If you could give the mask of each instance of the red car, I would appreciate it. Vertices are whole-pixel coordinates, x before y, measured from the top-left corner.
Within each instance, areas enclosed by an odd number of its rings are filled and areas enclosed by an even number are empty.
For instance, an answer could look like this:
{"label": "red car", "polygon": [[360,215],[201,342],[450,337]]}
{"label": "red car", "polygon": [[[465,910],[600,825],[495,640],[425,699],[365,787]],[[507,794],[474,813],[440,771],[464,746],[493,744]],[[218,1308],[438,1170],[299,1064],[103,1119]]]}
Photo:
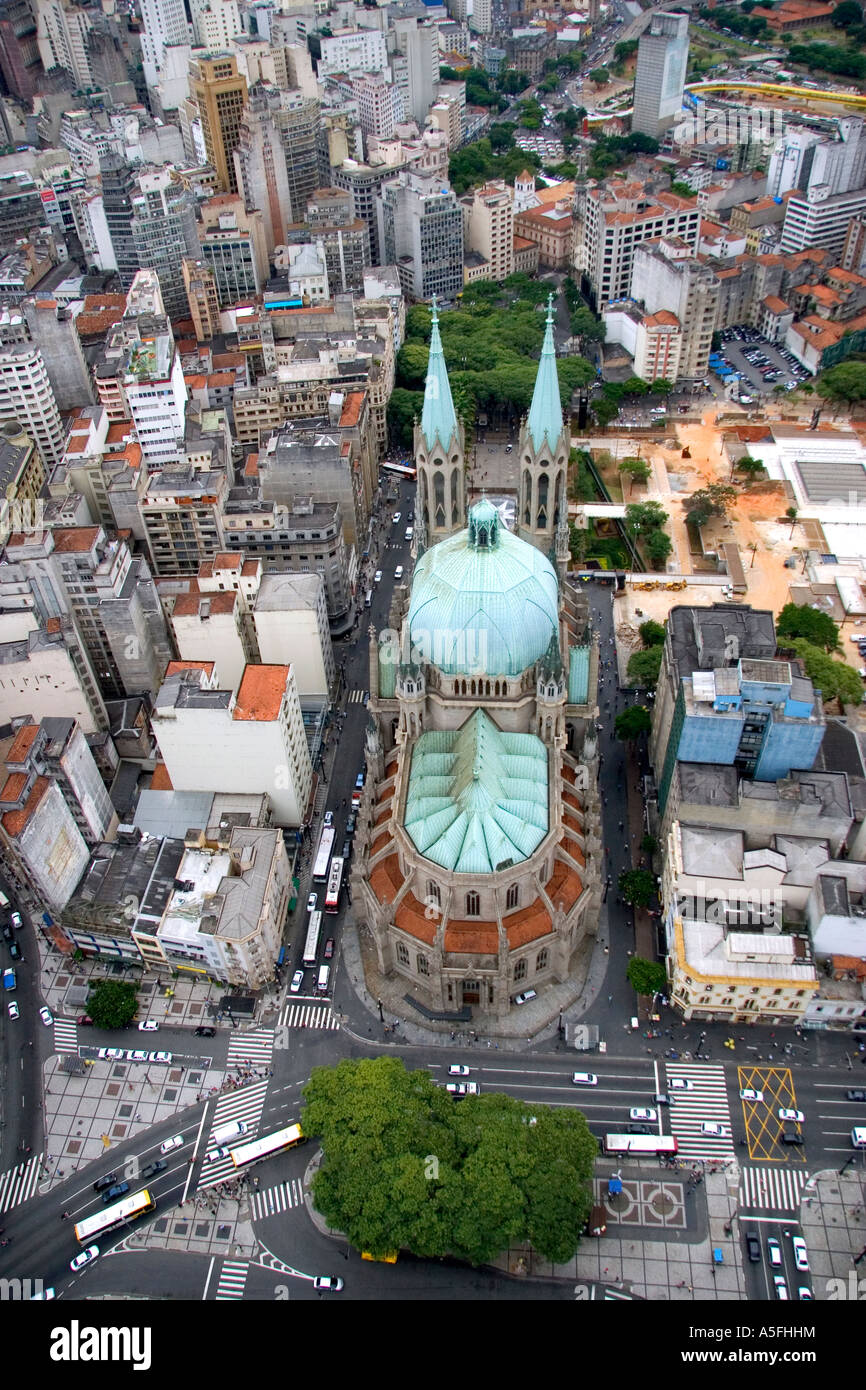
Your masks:
{"label": "red car", "polygon": [[82,1015],[77,1017],[77,1023],[80,1025],[92,1025],[93,1021],[88,1015]]}
{"label": "red car", "polygon": [[328,960],[332,958],[335,950],[335,942],[334,938],[328,938],[325,943],[324,950],[324,959]]}

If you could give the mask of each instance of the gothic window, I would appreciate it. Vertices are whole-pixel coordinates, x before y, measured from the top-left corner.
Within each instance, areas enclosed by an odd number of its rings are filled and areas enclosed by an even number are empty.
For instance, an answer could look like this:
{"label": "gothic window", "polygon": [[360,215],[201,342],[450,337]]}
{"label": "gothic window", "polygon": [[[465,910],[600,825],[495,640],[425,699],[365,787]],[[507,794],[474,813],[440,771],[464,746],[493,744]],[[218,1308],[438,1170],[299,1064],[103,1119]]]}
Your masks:
{"label": "gothic window", "polygon": [[515,963],[513,981],[518,982],[524,980],[526,977],[526,959],[521,959]]}
{"label": "gothic window", "polygon": [[422,954],[418,954],[416,958],[417,973],[422,976],[429,976],[429,965],[427,957]]}
{"label": "gothic window", "polygon": [[561,507],[562,503],[563,481],[563,473],[559,472],[556,479],[554,509],[554,525],[558,525],[560,518]]}
{"label": "gothic window", "polygon": [[396,956],[398,964],[405,967],[409,967],[410,959],[408,949],[402,941],[398,941],[396,945]]}
{"label": "gothic window", "polygon": [[545,970],[548,966],[549,954],[547,948],[543,948],[537,955],[535,968],[537,973]]}
{"label": "gothic window", "polygon": [[547,517],[548,501],[549,479],[547,473],[543,473],[539,476],[538,483],[537,506],[537,528],[542,530],[547,528]]}
{"label": "gothic window", "polygon": [[451,522],[452,526],[456,526],[459,520],[459,506],[458,502],[459,494],[459,469],[455,467],[452,471],[451,478],[451,495],[452,513]]}
{"label": "gothic window", "polygon": [[444,528],[446,524],[444,474],[438,470],[434,475],[433,481],[434,495],[434,525],[438,528]]}
{"label": "gothic window", "polygon": [[531,475],[528,469],[525,468],[523,478],[524,510],[523,520],[525,525],[529,526],[531,523],[531,494],[532,490],[531,479]]}
{"label": "gothic window", "polygon": [[519,891],[519,885],[515,884],[508,887],[506,898],[506,909],[509,910],[516,908],[518,903]]}
{"label": "gothic window", "polygon": [[467,917],[477,917],[480,912],[480,897],[477,891],[470,891],[466,896],[466,913]]}
{"label": "gothic window", "polygon": [[434,880],[428,880],[427,885],[427,896],[437,907],[441,907],[441,892],[440,887]]}

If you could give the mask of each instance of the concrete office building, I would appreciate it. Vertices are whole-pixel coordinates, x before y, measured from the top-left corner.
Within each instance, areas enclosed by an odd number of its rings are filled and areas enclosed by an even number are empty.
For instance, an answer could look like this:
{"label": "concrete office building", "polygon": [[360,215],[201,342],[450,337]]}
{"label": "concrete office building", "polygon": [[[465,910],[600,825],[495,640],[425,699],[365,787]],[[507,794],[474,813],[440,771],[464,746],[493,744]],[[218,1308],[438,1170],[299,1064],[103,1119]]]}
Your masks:
{"label": "concrete office building", "polygon": [[56,782],[48,776],[15,772],[10,773],[0,791],[0,843],[3,849],[4,868],[17,883],[34,893],[38,901],[53,914],[60,911],[71,897],[87,867],[90,855],[88,847]]}
{"label": "concrete office building", "polygon": [[829,197],[862,188],[866,182],[866,122],[854,115],[835,120],[834,138],[829,138],[820,130],[792,127],[776,142],[769,164],[767,178],[767,194],[775,198],[794,190],[807,195],[814,188],[826,185]]}
{"label": "concrete office building", "polygon": [[424,125],[428,111],[436,96],[439,80],[439,53],[438,32],[435,24],[413,17],[393,17],[389,34],[389,43],[394,45],[391,54],[391,66],[394,82],[402,93],[404,110],[407,118],[414,119],[420,128]]}
{"label": "concrete office building", "polygon": [[245,31],[237,0],[190,0],[190,10],[196,44],[211,53],[231,51],[233,40]]}
{"label": "concrete office building", "polygon": [[0,348],[0,423],[13,422],[25,429],[35,442],[44,461],[49,465],[61,462],[65,431],[44,359],[40,351],[32,344],[22,343]]}
{"label": "concrete office building", "polygon": [[94,86],[94,77],[87,42],[94,23],[95,10],[69,3],[65,0],[33,0],[37,19],[37,40],[44,70],[48,72],[55,68],[62,68],[71,76],[77,88],[84,89]]}
{"label": "concrete office building", "polygon": [[219,300],[215,276],[211,267],[203,262],[184,257],[181,266],[190,314],[194,327],[197,343],[203,343],[212,340],[220,331]]}
{"label": "concrete office building", "polygon": [[236,188],[241,191],[248,207],[260,210],[268,255],[273,256],[274,248],[285,243],[287,225],[302,221],[307,200],[312,196],[319,182],[317,139],[319,120],[319,102],[305,97],[300,90],[284,91],[260,81],[252,86],[239,126],[234,158]]}
{"label": "concrete office building", "polygon": [[140,0],[142,23],[141,49],[145,81],[148,87],[154,87],[159,82],[165,59],[165,49],[189,44],[190,34],[183,0]]}
{"label": "concrete office building", "polygon": [[266,664],[290,664],[294,671],[299,697],[327,697],[336,679],[336,665],[330,631],[323,578],[317,573],[297,574],[272,572],[263,574],[252,608],[252,615],[261,661]]}
{"label": "concrete office building", "polygon": [[383,185],[379,200],[380,241],[385,264],[396,264],[404,294],[409,300],[424,301],[436,296],[445,300],[453,300],[463,287],[463,219],[461,207],[452,189],[438,177],[402,172],[393,180]]}
{"label": "concrete office building", "polygon": [[155,574],[195,574],[203,560],[225,548],[222,527],[222,514],[228,486],[225,472],[202,470],[189,466],[162,469],[149,479],[141,510],[152,568]]}
{"label": "concrete office building", "polygon": [[649,26],[639,38],[635,79],[632,130],[656,138],[680,117],[689,53],[689,15],[661,12],[653,14]]}
{"label": "concrete office building", "polygon": [[663,311],[674,315],[683,330],[677,364],[677,377],[703,379],[708,369],[708,360],[718,313],[720,282],[712,269],[694,257],[686,244],[677,238],[663,238],[638,244],[634,249],[630,297],[640,303],[650,315]]}
{"label": "concrete office building", "polygon": [[38,777],[48,777],[57,787],[85,843],[92,846],[102,840],[112,838],[118,823],[118,817],[85,735],[77,721],[69,718],[45,718],[38,724],[31,720],[19,727],[6,758],[6,772],[21,778],[15,791],[23,797]]}
{"label": "concrete office building", "polygon": [[862,217],[866,211],[866,187],[831,196],[825,184],[814,188],[808,194],[792,193],[787,202],[782,234],[779,244],[779,253],[783,255],[803,251],[810,247],[824,248],[836,257],[844,248],[851,220]]}
{"label": "concrete office building", "polygon": [[108,728],[108,718],[95,673],[79,640],[71,619],[52,618],[41,628],[33,611],[11,613],[0,618],[0,714],[3,724],[30,717],[37,721],[47,717],[63,716],[76,719],[87,734]]}
{"label": "concrete office building", "polygon": [[611,301],[625,299],[630,292],[634,247],[645,240],[673,237],[678,238],[695,254],[698,246],[701,214],[696,202],[668,192],[648,192],[641,181],[612,181],[577,189],[574,252],[576,269],[585,275],[599,312]]}
{"label": "concrete office building", "polygon": [[42,355],[59,409],[65,411],[80,407],[94,400],[92,382],[75,323],[75,314],[54,298],[25,298],[22,307],[31,339]]}
{"label": "concrete office building", "polygon": [[238,69],[236,57],[228,53],[217,53],[190,60],[190,95],[197,105],[203,138],[208,161],[216,171],[218,189],[225,192],[237,193],[238,185],[233,155],[239,144],[239,133],[247,97],[247,82]]}
{"label": "concrete office building", "polygon": [[489,278],[499,282],[514,272],[514,212],[512,191],[502,180],[495,180],[484,185],[462,200],[464,211],[464,244],[466,249],[475,252],[485,260],[489,268]]}

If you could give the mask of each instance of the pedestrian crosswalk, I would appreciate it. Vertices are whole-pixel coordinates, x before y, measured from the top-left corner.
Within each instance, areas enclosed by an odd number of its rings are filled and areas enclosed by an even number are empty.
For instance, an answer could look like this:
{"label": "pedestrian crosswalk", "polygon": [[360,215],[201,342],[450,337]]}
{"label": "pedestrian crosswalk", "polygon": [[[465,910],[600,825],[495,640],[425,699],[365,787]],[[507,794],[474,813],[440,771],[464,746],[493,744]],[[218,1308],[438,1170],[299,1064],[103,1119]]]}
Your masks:
{"label": "pedestrian crosswalk", "polygon": [[234,1066],[249,1064],[263,1066],[271,1065],[274,1042],[274,1029],[267,1029],[249,1033],[233,1032],[230,1039],[227,1053],[226,1068],[230,1069]]}
{"label": "pedestrian crosswalk", "polygon": [[245,1261],[233,1261],[225,1260],[223,1265],[215,1297],[216,1302],[243,1298],[249,1267],[249,1263]]}
{"label": "pedestrian crosswalk", "polygon": [[334,1014],[329,1004],[300,1004],[296,1002],[287,1002],[280,1017],[280,1026],[298,1028],[322,1029],[336,1031],[341,1027],[340,1017]]}
{"label": "pedestrian crosswalk", "polygon": [[365,690],[353,690],[349,692],[347,699],[347,703],[366,703],[368,696],[368,692]]}
{"label": "pedestrian crosswalk", "polygon": [[739,1206],[750,1209],[785,1210],[794,1211],[798,1209],[802,1193],[810,1175],[802,1169],[783,1166],[774,1168],[752,1167],[747,1166],[742,1169],[739,1199]]}
{"label": "pedestrian crosswalk", "polygon": [[[730,1110],[728,1101],[724,1068],[721,1064],[699,1063],[673,1063],[666,1066],[667,1087],[670,1098],[670,1129],[676,1140],[679,1157],[728,1160],[734,1157]],[[704,1123],[714,1123],[723,1126],[723,1135],[708,1135],[701,1132]],[[690,1082],[688,1089],[672,1088],[671,1082],[678,1079]]]}
{"label": "pedestrian crosswalk", "polygon": [[54,1017],[54,1043],[55,1051],[59,1053],[77,1053],[78,1047],[77,1025],[74,1019],[61,1019]]}
{"label": "pedestrian crosswalk", "polygon": [[303,1200],[302,1185],[300,1179],[293,1179],[263,1191],[254,1191],[250,1198],[253,1220],[258,1220],[293,1209],[301,1204]]}
{"label": "pedestrian crosswalk", "polygon": [[[230,1144],[222,1147],[235,1147],[252,1139],[259,1124],[264,1103],[270,1080],[264,1080],[220,1097],[211,1118],[211,1126],[204,1153],[214,1146],[212,1135],[216,1130],[233,1121],[240,1121],[247,1125],[247,1133]],[[227,1156],[213,1161],[205,1159],[197,1190],[201,1190],[234,1178],[237,1171],[231,1157]]]}
{"label": "pedestrian crosswalk", "polygon": [[27,1156],[26,1161],[0,1175],[0,1214],[11,1210],[34,1195],[40,1179],[44,1154]]}

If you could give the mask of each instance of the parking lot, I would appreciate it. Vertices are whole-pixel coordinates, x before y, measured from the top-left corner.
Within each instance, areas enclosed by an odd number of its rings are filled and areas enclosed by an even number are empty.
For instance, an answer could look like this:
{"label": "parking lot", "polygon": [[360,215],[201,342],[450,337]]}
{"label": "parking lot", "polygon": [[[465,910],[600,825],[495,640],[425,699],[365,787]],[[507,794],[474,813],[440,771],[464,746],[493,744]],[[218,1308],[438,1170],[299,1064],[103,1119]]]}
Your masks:
{"label": "parking lot", "polygon": [[723,330],[721,352],[724,362],[740,374],[740,396],[746,395],[759,396],[769,394],[779,385],[791,390],[811,377],[811,373],[796,360],[782,345],[771,343],[748,324]]}

